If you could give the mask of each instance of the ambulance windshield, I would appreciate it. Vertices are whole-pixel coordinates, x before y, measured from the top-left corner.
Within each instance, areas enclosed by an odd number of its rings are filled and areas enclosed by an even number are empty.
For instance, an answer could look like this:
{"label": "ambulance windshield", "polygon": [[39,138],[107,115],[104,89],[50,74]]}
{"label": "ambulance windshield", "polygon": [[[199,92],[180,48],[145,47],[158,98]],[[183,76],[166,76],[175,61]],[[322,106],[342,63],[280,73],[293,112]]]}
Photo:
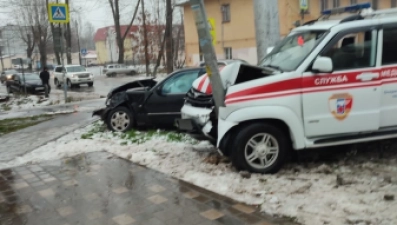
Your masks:
{"label": "ambulance windshield", "polygon": [[323,30],[309,30],[311,31],[306,31],[292,34],[283,39],[264,59],[259,65],[263,67],[269,67],[277,70],[284,71],[291,71],[295,70],[310,53],[316,46],[327,31]]}

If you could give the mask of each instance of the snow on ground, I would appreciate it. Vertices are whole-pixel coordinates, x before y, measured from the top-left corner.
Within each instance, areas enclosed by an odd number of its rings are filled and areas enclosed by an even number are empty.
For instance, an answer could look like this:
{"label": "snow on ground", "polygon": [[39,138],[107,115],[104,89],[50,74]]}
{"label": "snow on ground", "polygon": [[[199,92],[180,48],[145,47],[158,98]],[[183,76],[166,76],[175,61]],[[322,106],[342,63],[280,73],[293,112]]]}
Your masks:
{"label": "snow on ground", "polygon": [[275,175],[245,174],[236,172],[227,160],[217,160],[212,147],[205,142],[198,143],[181,134],[154,131],[144,132],[132,131],[125,134],[120,134],[104,131],[100,123],[97,123],[81,129],[39,148],[34,151],[7,163],[0,164],[0,168],[12,167],[28,163],[37,163],[44,160],[51,160],[74,156],[83,153],[99,151],[106,151],[131,161],[154,169],[244,203],[255,205],[260,205],[263,212],[276,216],[284,216],[296,218],[298,222],[308,225],[321,225],[325,224],[334,225],[350,224],[361,225],[397,225],[397,202],[393,200],[387,201],[397,194],[397,154],[388,152],[381,159],[374,153],[362,154],[344,154],[336,160],[311,163],[289,164],[281,171]]}
{"label": "snow on ground", "polygon": [[0,111],[6,112],[9,111],[13,111],[38,108],[44,106],[57,105],[64,104],[68,102],[76,102],[86,100],[99,99],[101,96],[95,93],[89,93],[67,92],[67,102],[65,102],[64,94],[62,90],[53,90],[49,96],[50,97],[45,99],[43,95],[28,95],[26,98],[25,95],[10,95],[10,101],[0,103]]}

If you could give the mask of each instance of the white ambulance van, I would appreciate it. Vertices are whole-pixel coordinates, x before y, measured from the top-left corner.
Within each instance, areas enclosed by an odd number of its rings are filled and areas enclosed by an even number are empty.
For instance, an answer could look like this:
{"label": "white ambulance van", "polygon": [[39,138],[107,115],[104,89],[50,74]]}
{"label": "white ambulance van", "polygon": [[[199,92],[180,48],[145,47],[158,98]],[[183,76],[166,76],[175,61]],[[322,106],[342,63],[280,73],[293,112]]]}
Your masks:
{"label": "white ambulance van", "polygon": [[397,9],[373,11],[369,3],[324,11],[319,19],[296,28],[276,46],[258,66],[244,65],[238,62],[222,68],[220,73],[226,93],[225,106],[220,108],[219,117],[214,118],[211,87],[207,76],[200,77],[194,84],[181,111],[182,119],[176,122],[180,129],[193,133],[198,132],[215,143],[222,154],[230,157],[235,167],[253,172],[264,173],[275,173],[281,168],[290,150],[297,150],[397,138]]}

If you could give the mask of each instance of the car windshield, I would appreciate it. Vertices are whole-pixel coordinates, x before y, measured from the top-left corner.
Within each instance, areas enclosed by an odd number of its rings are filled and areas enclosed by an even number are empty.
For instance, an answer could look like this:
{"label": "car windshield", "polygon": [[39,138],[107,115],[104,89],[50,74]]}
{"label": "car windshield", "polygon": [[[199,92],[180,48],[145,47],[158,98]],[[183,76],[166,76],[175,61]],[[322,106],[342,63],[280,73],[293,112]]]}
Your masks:
{"label": "car windshield", "polygon": [[282,71],[291,71],[295,70],[310,53],[317,45],[321,38],[325,36],[326,30],[311,30],[292,34],[288,36],[284,39],[277,45],[274,48],[258,65],[264,67],[270,67]]}
{"label": "car windshield", "polygon": [[[35,74],[25,74],[25,80],[40,80],[40,79],[39,75]],[[23,80],[23,76],[21,75],[20,76]]]}
{"label": "car windshield", "polygon": [[66,67],[68,73],[69,72],[85,72],[86,70],[87,69],[83,66],[69,66],[71,67]]}

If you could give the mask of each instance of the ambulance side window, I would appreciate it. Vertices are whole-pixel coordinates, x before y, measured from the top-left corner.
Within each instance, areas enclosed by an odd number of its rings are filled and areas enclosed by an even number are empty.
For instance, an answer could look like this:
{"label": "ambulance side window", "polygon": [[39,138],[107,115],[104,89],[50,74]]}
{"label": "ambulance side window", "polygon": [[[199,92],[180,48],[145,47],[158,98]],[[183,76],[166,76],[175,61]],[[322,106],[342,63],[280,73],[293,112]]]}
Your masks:
{"label": "ambulance side window", "polygon": [[333,45],[333,46],[320,55],[331,58],[333,65],[333,70],[335,71],[355,69],[362,68],[373,67],[376,65],[377,39],[377,30],[370,30],[359,32],[346,34],[339,38]]}
{"label": "ambulance side window", "polygon": [[383,30],[383,42],[382,65],[386,65],[397,64],[397,59],[396,55],[397,49],[397,26],[392,28],[387,28]]}

